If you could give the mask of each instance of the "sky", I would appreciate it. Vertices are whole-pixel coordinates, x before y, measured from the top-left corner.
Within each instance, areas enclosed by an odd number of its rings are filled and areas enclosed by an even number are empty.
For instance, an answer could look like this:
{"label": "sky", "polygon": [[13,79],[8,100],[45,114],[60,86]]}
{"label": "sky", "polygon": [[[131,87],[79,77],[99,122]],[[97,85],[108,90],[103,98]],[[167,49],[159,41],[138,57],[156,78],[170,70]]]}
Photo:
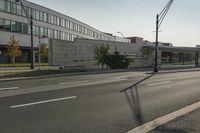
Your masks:
{"label": "sky", "polygon": [[[114,35],[122,36],[116,32],[119,32],[123,33],[125,37],[135,36],[142,37],[146,40],[155,41],[156,14],[159,14],[168,2],[170,0],[28,0],[30,1],[44,6],[62,13],[76,19],[89,25],[101,31],[111,33]],[[200,9],[200,0],[175,0],[171,7],[167,15],[160,28],[161,32],[159,32],[159,41],[164,42],[169,42],[176,46],[195,47],[196,45],[200,45],[200,19],[199,15]]]}

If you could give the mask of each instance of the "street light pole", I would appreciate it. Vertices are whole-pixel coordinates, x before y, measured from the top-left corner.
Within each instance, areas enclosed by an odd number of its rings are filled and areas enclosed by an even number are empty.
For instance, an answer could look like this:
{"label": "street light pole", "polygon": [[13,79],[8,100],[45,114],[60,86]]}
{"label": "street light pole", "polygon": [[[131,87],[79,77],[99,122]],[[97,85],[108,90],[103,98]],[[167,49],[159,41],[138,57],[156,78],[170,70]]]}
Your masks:
{"label": "street light pole", "polygon": [[41,45],[40,39],[41,37],[39,35],[39,42],[38,53],[38,57],[39,69],[40,71],[41,59],[41,55],[40,53],[41,49],[40,51]]}
{"label": "street light pole", "polygon": [[30,53],[31,57],[30,55],[31,60],[29,61],[31,61],[31,65],[30,68],[33,69],[34,69],[34,53],[33,40],[33,23],[32,14],[31,14],[30,18],[30,22],[31,36],[31,48]]}
{"label": "street light pole", "polygon": [[157,13],[156,20],[156,41],[155,54],[155,61],[154,72],[158,72],[158,34],[159,26],[158,28],[159,22],[159,16]]}
{"label": "street light pole", "polygon": [[161,25],[163,21],[171,6],[173,2],[173,0],[169,0],[169,1],[165,7],[161,12],[161,13],[156,15],[156,36],[155,51],[155,63],[154,66],[155,64],[154,69],[153,71],[155,72],[158,72],[158,44],[159,46],[158,41],[158,36],[159,28]]}
{"label": "street light pole", "polygon": [[32,11],[31,9],[30,17],[29,17],[27,12],[26,11],[24,6],[21,0],[15,0],[15,2],[20,2],[21,5],[23,9],[28,22],[30,26],[31,34],[31,42],[30,55],[30,59],[31,63],[30,68],[33,69],[34,69],[34,54],[33,39],[33,20],[32,15]]}
{"label": "street light pole", "polygon": [[120,32],[116,32],[122,35],[121,36],[125,39],[126,39],[122,33]]}

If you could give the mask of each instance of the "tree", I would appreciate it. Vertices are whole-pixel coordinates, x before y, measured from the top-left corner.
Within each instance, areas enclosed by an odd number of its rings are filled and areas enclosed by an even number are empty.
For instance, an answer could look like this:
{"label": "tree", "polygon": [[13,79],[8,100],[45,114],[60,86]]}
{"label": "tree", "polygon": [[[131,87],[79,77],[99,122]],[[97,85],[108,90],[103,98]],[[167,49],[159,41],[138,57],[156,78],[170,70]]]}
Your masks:
{"label": "tree", "polygon": [[113,55],[108,55],[107,60],[109,67],[111,67],[113,69],[124,69],[128,67],[130,65],[131,61],[131,60],[127,58],[128,57],[124,55],[120,55],[118,51],[115,51]]}
{"label": "tree", "polygon": [[22,52],[20,48],[20,42],[15,39],[14,35],[10,37],[10,40],[7,45],[7,51],[8,49],[7,54],[10,58],[11,56],[12,62],[12,64],[15,64],[15,58],[21,56]]}
{"label": "tree", "polygon": [[97,60],[97,64],[102,64],[102,68],[103,70],[103,66],[106,64],[107,66],[107,58],[109,54],[109,50],[110,48],[108,44],[107,46],[101,45],[100,47],[96,47],[94,51],[95,53],[95,59]]}
{"label": "tree", "polygon": [[42,43],[44,44],[40,44],[40,53],[41,57],[45,63],[46,61],[47,63],[48,57],[48,44]]}

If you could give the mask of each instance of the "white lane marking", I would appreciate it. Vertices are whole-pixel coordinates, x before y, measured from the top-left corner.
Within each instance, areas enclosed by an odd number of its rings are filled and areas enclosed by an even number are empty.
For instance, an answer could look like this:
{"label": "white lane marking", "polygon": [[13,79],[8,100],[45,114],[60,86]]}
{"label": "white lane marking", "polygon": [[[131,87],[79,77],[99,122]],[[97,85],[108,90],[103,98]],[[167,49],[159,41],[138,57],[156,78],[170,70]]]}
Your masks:
{"label": "white lane marking", "polygon": [[165,81],[163,82],[156,83],[146,84],[149,86],[159,85],[169,83],[173,81]]}
{"label": "white lane marking", "polygon": [[54,99],[42,101],[30,103],[24,104],[16,105],[9,107],[13,109],[14,108],[18,108],[22,107],[35,105],[40,104],[53,102],[57,101],[61,101],[65,100],[74,99],[78,97],[76,96],[70,96],[72,97],[67,97]]}
{"label": "white lane marking", "polygon": [[125,75],[123,76],[114,77],[114,79],[122,79],[126,78],[131,77],[141,76],[141,74],[133,74],[129,75]]}
{"label": "white lane marking", "polygon": [[169,88],[169,89],[173,87],[171,86],[160,86],[163,88]]}
{"label": "white lane marking", "polygon": [[[90,82],[91,81],[83,82],[71,82],[71,84],[68,83],[70,82],[60,83],[58,84],[61,85],[71,85],[71,87],[76,87],[83,86],[92,85],[103,84],[113,82],[124,81],[129,79],[126,78],[123,78],[119,79],[113,79],[100,81],[96,81]],[[77,84],[74,84],[75,83]]]}
{"label": "white lane marking", "polygon": [[191,105],[185,107],[181,109],[171,113],[158,118],[152,121],[146,123],[127,132],[128,133],[146,133],[151,131],[156,128],[173,120],[177,118],[185,115],[199,108],[200,108],[200,101],[198,102],[197,102]]}
{"label": "white lane marking", "polygon": [[81,81],[77,81],[69,82],[65,82],[59,83],[60,85],[71,84],[84,83],[90,82],[90,80],[85,80]]}
{"label": "white lane marking", "polygon": [[0,88],[0,91],[12,90],[19,89],[19,87],[11,87],[7,88]]}

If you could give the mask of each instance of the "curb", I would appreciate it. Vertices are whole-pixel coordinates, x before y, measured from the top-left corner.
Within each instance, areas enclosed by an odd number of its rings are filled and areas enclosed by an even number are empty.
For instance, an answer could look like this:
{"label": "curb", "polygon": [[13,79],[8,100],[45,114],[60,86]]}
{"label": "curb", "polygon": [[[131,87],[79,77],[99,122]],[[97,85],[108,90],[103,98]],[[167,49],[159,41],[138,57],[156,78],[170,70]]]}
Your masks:
{"label": "curb", "polygon": [[[42,76],[28,77],[11,78],[0,79],[0,83],[1,82],[18,81],[23,80],[40,79],[49,78],[61,77],[68,76],[85,75],[100,74],[112,73],[123,72],[142,72],[149,71],[149,69],[143,70],[145,69],[139,70],[141,69],[136,70],[138,69],[127,69],[125,70],[119,70],[103,71],[96,71],[80,72],[71,73],[59,74],[55,74]],[[169,71],[165,70],[160,70],[162,71],[155,73],[157,72],[147,72],[144,74],[159,74],[172,73],[185,72],[200,71],[200,69],[196,68],[193,69],[189,68],[188,68],[189,70],[186,69],[174,70]]]}
{"label": "curb", "polygon": [[110,73],[125,72],[130,72],[134,70],[116,70],[114,71],[99,71],[83,72],[70,73],[60,74],[55,74],[42,76],[28,77],[11,78],[0,79],[0,82],[4,82],[15,81],[27,80],[36,79],[53,78],[57,77],[72,76],[81,75],[85,75],[100,74]]}
{"label": "curb", "polygon": [[195,69],[197,70],[193,69],[189,69],[191,70],[183,69],[185,70],[171,70],[173,71],[162,70],[159,72],[155,72],[145,73],[148,74],[159,74],[172,73],[185,72],[191,72],[196,71],[200,71],[200,69]]}

